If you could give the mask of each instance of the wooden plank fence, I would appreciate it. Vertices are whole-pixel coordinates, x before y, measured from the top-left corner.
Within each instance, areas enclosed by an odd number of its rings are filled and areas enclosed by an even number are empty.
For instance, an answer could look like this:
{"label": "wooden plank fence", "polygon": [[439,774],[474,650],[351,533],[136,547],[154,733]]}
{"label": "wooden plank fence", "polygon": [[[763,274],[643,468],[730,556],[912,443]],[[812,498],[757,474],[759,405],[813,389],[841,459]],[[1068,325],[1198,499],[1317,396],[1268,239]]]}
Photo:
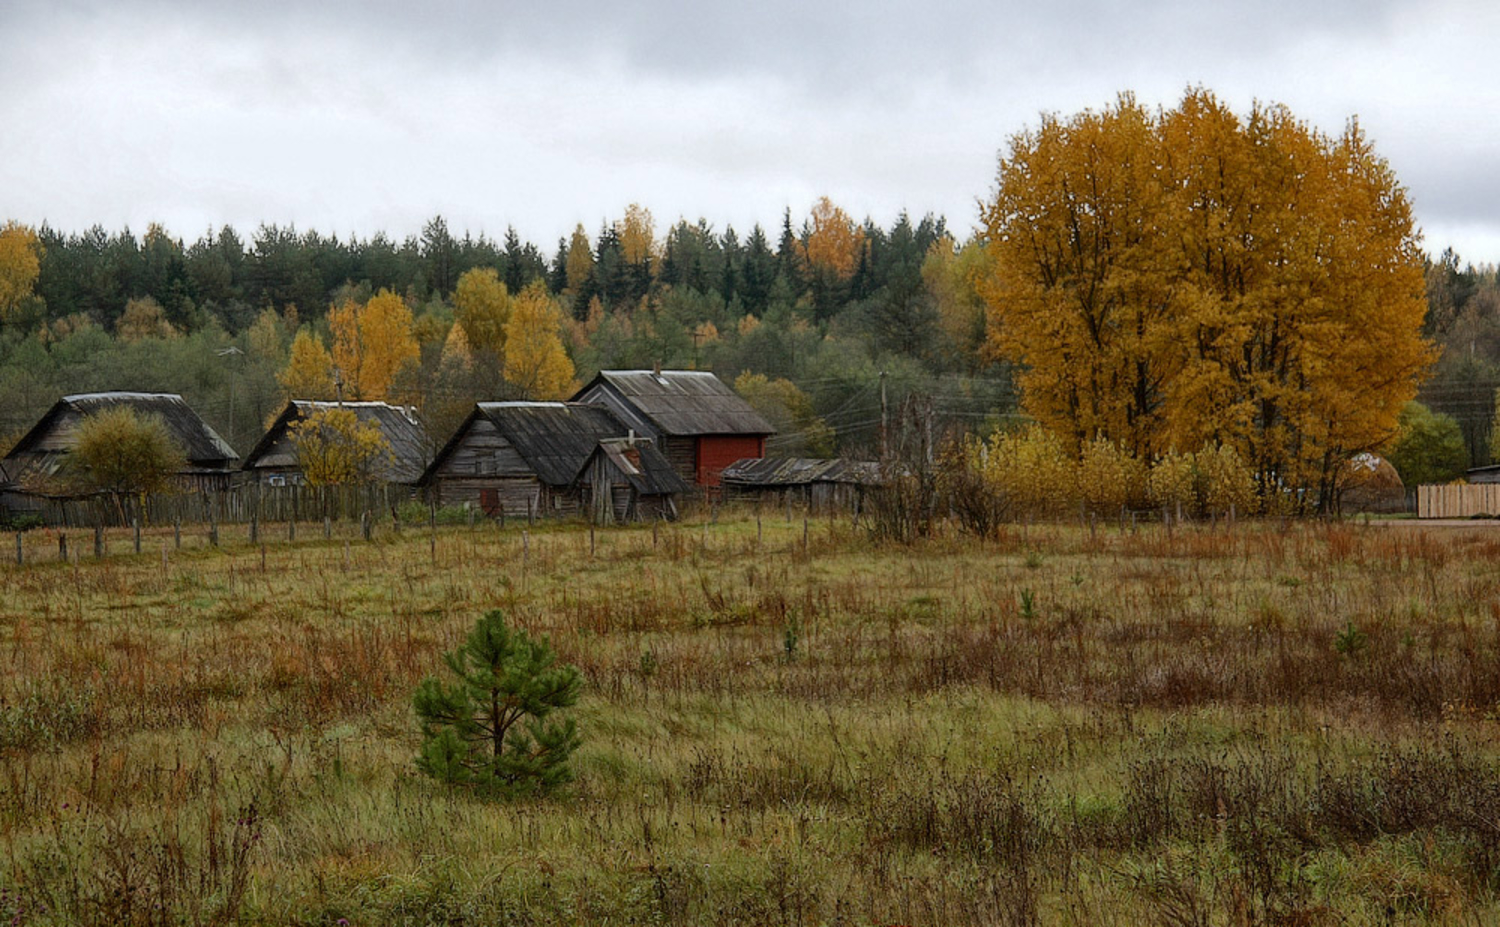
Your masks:
{"label": "wooden plank fence", "polygon": [[106,494],[70,499],[41,499],[38,513],[46,524],[66,528],[128,526],[141,514],[148,525],[197,524],[242,524],[252,522],[340,521],[361,519],[366,512],[377,518],[390,516],[397,506],[418,497],[411,487],[393,484],[378,484],[316,487],[308,486],[271,487],[248,484],[225,491],[153,494],[146,499],[143,508],[135,498],[121,502]]}
{"label": "wooden plank fence", "polygon": [[1500,484],[1457,484],[1453,485],[1424,485],[1417,487],[1417,511],[1419,518],[1468,518],[1481,515],[1500,516]]}

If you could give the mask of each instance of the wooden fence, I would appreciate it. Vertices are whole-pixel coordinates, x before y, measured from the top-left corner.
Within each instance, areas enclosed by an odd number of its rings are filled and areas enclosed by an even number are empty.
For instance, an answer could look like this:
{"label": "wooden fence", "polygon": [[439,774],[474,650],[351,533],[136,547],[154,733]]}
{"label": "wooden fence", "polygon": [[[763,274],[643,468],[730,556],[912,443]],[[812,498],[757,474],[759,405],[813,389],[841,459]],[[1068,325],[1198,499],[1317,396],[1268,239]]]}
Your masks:
{"label": "wooden fence", "polygon": [[1417,513],[1420,518],[1468,518],[1481,515],[1500,516],[1500,484],[1459,484],[1455,485],[1424,485],[1417,487]]}
{"label": "wooden fence", "polygon": [[359,519],[366,514],[389,516],[399,505],[418,497],[412,487],[390,484],[312,487],[308,486],[269,487],[249,484],[224,491],[158,494],[146,498],[143,507],[138,499],[119,500],[105,493],[74,499],[41,499],[37,512],[46,524],[62,527],[127,526],[140,514],[147,525],[310,521]]}

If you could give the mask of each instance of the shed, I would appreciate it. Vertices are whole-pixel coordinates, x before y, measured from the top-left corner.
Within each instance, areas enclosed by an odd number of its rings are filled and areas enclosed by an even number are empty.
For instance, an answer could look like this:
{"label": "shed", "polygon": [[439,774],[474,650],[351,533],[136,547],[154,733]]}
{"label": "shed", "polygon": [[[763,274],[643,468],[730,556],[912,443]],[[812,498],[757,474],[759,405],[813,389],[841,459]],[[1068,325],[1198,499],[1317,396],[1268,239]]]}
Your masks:
{"label": "shed", "polygon": [[578,392],[572,401],[605,405],[630,428],[653,439],[679,476],[692,485],[717,487],[721,470],[738,459],[764,457],[766,440],[776,429],[713,373],[704,371],[604,370]]}
{"label": "shed", "polygon": [[479,402],[447,443],[440,449],[419,480],[439,505],[474,504],[491,516],[565,515],[578,513],[581,501],[580,473],[603,439],[628,437],[631,430],[607,408],[578,402]]}
{"label": "shed", "polygon": [[302,478],[290,426],[316,412],[332,408],[342,408],[353,412],[361,423],[373,423],[379,428],[392,453],[377,469],[376,476],[384,482],[409,485],[418,482],[431,455],[427,434],[412,410],[378,401],[343,402],[291,400],[245,458],[242,469],[252,474],[257,482],[266,485],[301,484]]}
{"label": "shed", "polygon": [[1466,471],[1466,481],[1471,484],[1481,484],[1500,483],[1500,465],[1490,465],[1481,467],[1471,468]]}
{"label": "shed", "polygon": [[235,472],[238,455],[177,393],[99,392],[65,396],[53,405],[4,457],[4,468],[13,484],[30,493],[46,493],[77,441],[78,426],[90,415],[118,406],[129,406],[141,414],[157,416],[186,457],[186,466],[175,475],[179,486],[192,490],[227,490]]}
{"label": "shed", "polygon": [[723,470],[721,477],[725,495],[730,498],[758,498],[769,494],[800,502],[815,510],[833,507],[854,509],[866,490],[881,483],[881,464],[873,461],[779,457],[740,459]]}
{"label": "shed", "polygon": [[647,438],[627,437],[602,439],[582,470],[581,482],[591,518],[598,523],[636,521],[652,519],[676,520],[677,515],[676,496],[689,488],[666,459]]}

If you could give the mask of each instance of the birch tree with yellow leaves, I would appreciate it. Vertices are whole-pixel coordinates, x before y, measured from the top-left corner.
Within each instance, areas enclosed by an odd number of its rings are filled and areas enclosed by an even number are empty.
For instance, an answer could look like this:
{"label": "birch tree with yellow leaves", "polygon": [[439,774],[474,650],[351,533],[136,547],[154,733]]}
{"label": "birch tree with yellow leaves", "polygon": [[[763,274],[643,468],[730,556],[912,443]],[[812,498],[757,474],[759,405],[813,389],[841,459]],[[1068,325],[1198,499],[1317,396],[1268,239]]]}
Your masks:
{"label": "birch tree with yellow leaves", "polygon": [[575,369],[564,348],[562,337],[563,314],[540,280],[525,288],[514,300],[510,319],[506,327],[504,367],[506,380],[518,388],[523,398],[531,400],[563,400],[577,388],[574,379]]}
{"label": "birch tree with yellow leaves", "polygon": [[1225,446],[1248,464],[1263,503],[1335,506],[1345,460],[1389,441],[1399,412],[1435,357],[1420,331],[1425,308],[1422,256],[1405,191],[1353,122],[1337,137],[1314,131],[1283,107],[1257,105],[1242,119],[1205,90],[1194,89],[1174,109],[1151,114],[1127,94],[1105,110],[1043,119],[1039,128],[1016,135],[1000,164],[996,192],[984,209],[984,242],[991,269],[980,281],[988,306],[988,351],[1026,366],[1020,379],[1026,411],[1076,449],[1101,436],[1149,462],[1171,452]]}
{"label": "birch tree with yellow leaves", "polygon": [[334,339],[332,358],[337,373],[342,379],[347,398],[362,400],[385,400],[402,366],[418,360],[419,348],[413,332],[413,320],[411,312],[402,297],[383,289],[363,306],[351,298],[329,309],[329,323]]}

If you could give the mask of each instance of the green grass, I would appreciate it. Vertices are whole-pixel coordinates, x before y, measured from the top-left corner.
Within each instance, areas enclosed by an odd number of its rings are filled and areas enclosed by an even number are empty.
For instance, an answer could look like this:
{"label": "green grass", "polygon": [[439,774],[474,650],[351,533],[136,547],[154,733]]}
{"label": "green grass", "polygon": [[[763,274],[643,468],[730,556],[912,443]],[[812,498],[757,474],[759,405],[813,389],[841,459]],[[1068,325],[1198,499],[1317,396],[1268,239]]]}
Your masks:
{"label": "green grass", "polygon": [[[1500,711],[1500,542],[1483,530],[1241,524],[1237,529],[1115,532],[1040,526],[987,543],[946,535],[912,547],[876,547],[845,522],[814,521],[804,554],[801,521],[765,520],[759,545],[754,518],[721,512],[718,524],[597,531],[572,525],[440,527],[434,557],[425,528],[361,541],[271,542],[263,552],[229,540],[217,551],[192,538],[163,565],[158,535],[135,558],[121,534],[105,561],[55,564],[56,537],[28,535],[33,565],[0,571],[0,917],[20,924],[129,923],[406,924],[1000,924],[1476,923],[1500,918],[1500,764],[1492,733]],[[514,805],[490,804],[419,777],[410,691],[487,609],[497,607],[552,643],[586,675],[576,781],[562,796]]]}

